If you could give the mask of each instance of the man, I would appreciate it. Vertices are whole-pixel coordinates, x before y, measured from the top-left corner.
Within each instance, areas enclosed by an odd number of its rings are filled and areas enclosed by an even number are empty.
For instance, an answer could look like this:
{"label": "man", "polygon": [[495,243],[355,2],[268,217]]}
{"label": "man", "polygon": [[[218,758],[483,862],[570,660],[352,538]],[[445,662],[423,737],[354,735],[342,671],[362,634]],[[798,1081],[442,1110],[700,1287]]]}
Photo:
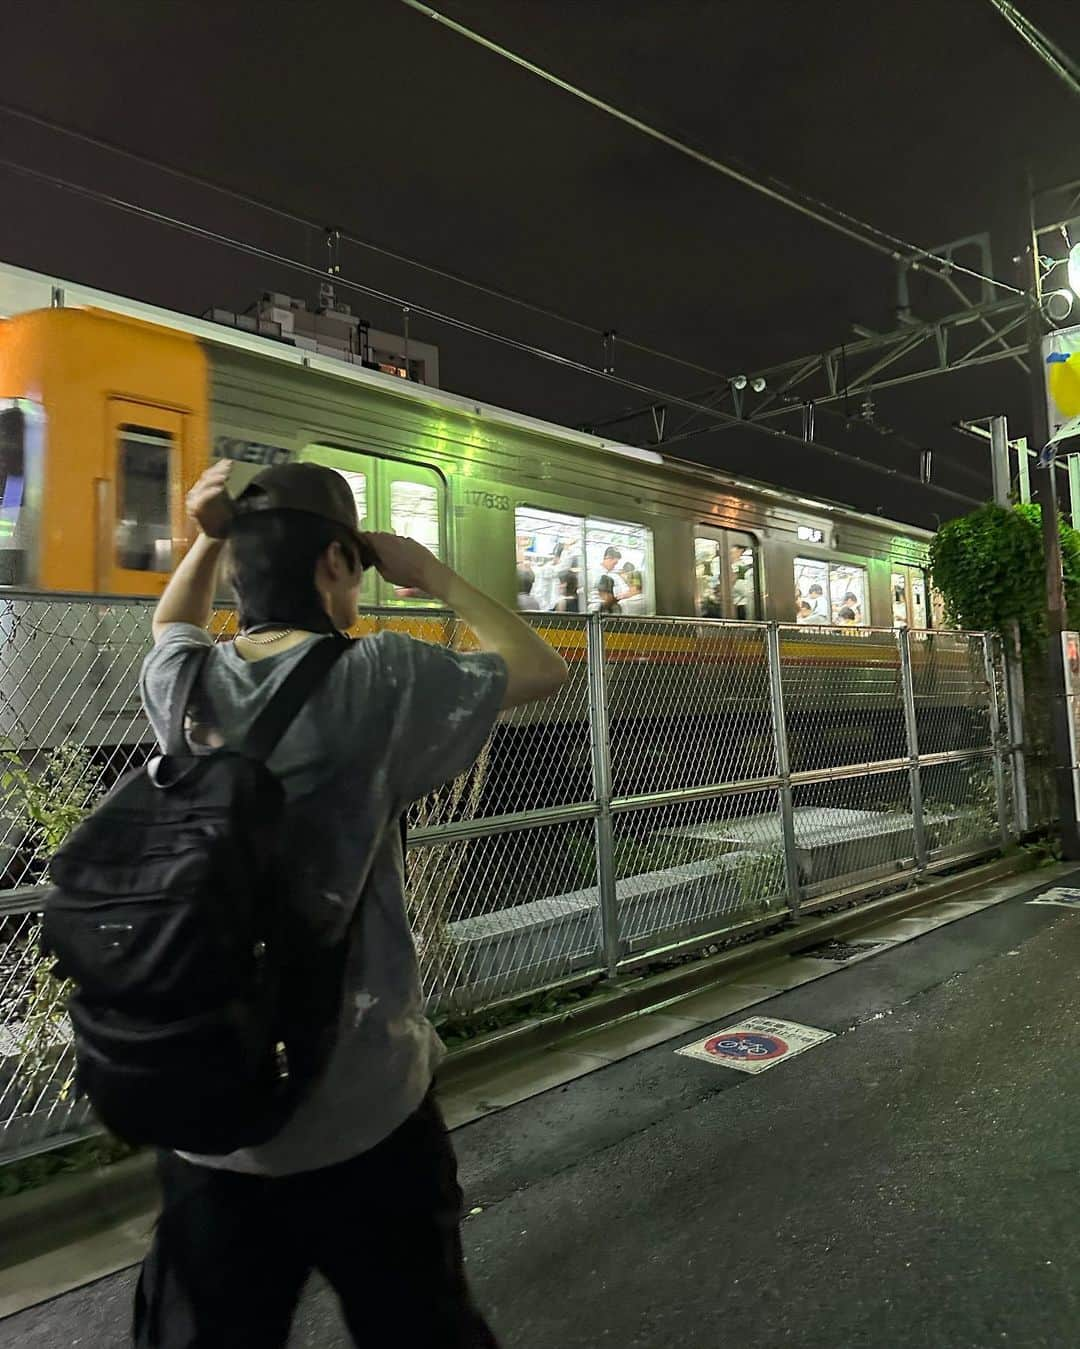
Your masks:
{"label": "man", "polygon": [[615,569],[622,557],[621,551],[613,546],[608,546],[603,554],[602,563],[603,570],[610,580],[615,601],[619,601],[628,590],[624,578],[617,573]]}
{"label": "man", "polygon": [[808,596],[811,609],[811,622],[829,623],[831,618],[826,605],[822,586],[817,582],[808,587]]}
{"label": "man", "polygon": [[533,592],[535,581],[535,574],[530,567],[519,567],[517,573],[517,599],[516,603],[518,611],[536,612],[540,610],[540,606]]}
{"label": "man", "polygon": [[621,616],[622,610],[615,591],[614,578],[608,575],[603,575],[597,580],[596,591],[597,598],[594,607],[594,611],[607,616]]}
{"label": "man", "polygon": [[848,591],[844,595],[841,601],[841,609],[845,608],[851,611],[853,618],[852,620],[855,625],[862,625],[862,610],[860,600],[853,591]]}
{"label": "man", "polygon": [[[159,740],[164,734],[179,673],[192,650],[211,644],[208,625],[226,534],[238,604],[239,635],[209,652],[191,747],[237,742],[307,649],[355,621],[365,559],[392,585],[423,591],[442,601],[472,627],[481,652],[465,656],[388,631],[352,643],[295,720],[268,761],[298,818],[314,817],[310,837],[281,860],[283,876],[322,907],[316,919],[339,924],[347,942],[347,965],[333,1054],[289,1121],[268,1143],[224,1156],[161,1155],[162,1214],[136,1295],[136,1345],[177,1349],[277,1349],[287,1342],[292,1315],[309,1273],[318,1268],[337,1293],[356,1344],[489,1347],[496,1342],[469,1298],[458,1231],[461,1198],[452,1149],[430,1085],[443,1050],[423,1013],[417,962],[405,909],[399,818],[406,805],[468,768],[486,740],[499,710],[549,696],[567,679],[563,659],[515,615],[476,590],[416,542],[386,534],[358,534],[354,499],[339,474],[312,464],[287,464],[264,470],[234,504],[227,495],[228,462],[208,469],[187,499],[199,535],[170,580],[153,616],[155,646],[142,671],[143,700]],[[309,804],[329,800],[324,819]]]}

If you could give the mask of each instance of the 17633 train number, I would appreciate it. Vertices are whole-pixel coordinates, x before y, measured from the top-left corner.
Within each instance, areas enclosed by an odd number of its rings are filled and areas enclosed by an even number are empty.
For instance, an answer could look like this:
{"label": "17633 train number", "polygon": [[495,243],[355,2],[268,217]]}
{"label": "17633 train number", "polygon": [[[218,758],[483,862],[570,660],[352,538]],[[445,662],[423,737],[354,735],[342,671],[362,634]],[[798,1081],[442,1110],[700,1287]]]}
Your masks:
{"label": "17633 train number", "polygon": [[509,496],[482,490],[469,489],[464,492],[464,501],[466,505],[492,510],[507,511],[511,509],[511,500]]}

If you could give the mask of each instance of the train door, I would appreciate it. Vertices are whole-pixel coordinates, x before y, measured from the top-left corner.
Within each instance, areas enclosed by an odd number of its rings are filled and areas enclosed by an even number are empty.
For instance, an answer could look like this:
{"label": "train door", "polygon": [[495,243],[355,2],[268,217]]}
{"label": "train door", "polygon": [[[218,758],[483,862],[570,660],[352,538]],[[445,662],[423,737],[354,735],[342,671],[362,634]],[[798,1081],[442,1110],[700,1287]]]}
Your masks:
{"label": "train door", "polygon": [[894,628],[907,627],[916,630],[923,630],[930,626],[928,610],[926,577],[922,567],[903,564],[893,564],[891,575],[892,603],[892,619]]}
{"label": "train door", "polygon": [[184,418],[182,414],[120,399],[109,399],[107,407],[107,441],[103,475],[96,480],[95,529],[97,548],[95,587],[103,594],[160,594],[174,565],[178,542],[184,537],[182,475]]}
{"label": "train door", "polygon": [[695,574],[696,608],[700,616],[718,618],[722,617],[752,620],[760,617],[759,592],[757,580],[757,542],[753,536],[739,531],[724,530],[702,524],[695,530]]}

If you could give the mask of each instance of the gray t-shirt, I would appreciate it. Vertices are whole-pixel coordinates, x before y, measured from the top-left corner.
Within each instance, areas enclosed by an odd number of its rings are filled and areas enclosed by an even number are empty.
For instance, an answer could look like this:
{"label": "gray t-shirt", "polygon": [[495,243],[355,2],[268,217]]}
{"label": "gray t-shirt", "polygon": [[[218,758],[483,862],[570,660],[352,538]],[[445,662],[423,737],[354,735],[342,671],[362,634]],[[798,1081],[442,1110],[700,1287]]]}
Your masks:
{"label": "gray t-shirt", "polygon": [[[428,1090],[444,1049],[424,1014],[417,959],[406,912],[398,817],[405,806],[467,770],[485,743],[501,705],[507,677],[503,658],[492,654],[460,654],[386,630],[354,642],[291,725],[268,762],[291,802],[333,782],[336,810],[311,841],[305,889],[319,895],[326,911],[318,920],[347,932],[348,952],[337,1043],[325,1071],[282,1131],[267,1144],[216,1157],[188,1157],[204,1166],[279,1176],[335,1164],[376,1146],[416,1110]],[[229,642],[212,648],[203,678],[215,722],[229,745],[237,744],[314,638],[286,651],[248,663]],[[202,628],[173,623],[144,662],[141,687],[144,706],[159,741],[163,742],[177,676],[189,650],[213,641]]]}

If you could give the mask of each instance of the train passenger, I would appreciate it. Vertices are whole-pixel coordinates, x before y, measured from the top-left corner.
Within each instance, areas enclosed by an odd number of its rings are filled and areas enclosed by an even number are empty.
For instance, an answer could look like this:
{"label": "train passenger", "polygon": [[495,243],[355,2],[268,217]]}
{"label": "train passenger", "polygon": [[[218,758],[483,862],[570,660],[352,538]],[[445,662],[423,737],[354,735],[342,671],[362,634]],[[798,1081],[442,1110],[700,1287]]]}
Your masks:
{"label": "train passenger", "polygon": [[594,612],[598,612],[605,616],[617,616],[622,614],[621,606],[616,594],[614,578],[609,575],[602,575],[598,580],[596,586],[597,601],[594,607]]}
{"label": "train passenger", "polygon": [[827,608],[822,585],[817,582],[809,586],[808,593],[812,614],[812,621],[828,624],[830,620],[830,615]]}
{"label": "train passenger", "polygon": [[542,611],[550,611],[554,608],[558,593],[558,575],[565,565],[561,560],[565,545],[561,540],[554,545],[551,555],[539,567],[531,593],[537,602],[537,608]]}
{"label": "train passenger", "polygon": [[856,612],[850,606],[844,605],[838,609],[836,622],[838,626],[857,626]]}
{"label": "train passenger", "polygon": [[627,590],[626,582],[615,570],[617,564],[622,558],[621,552],[617,547],[609,546],[604,551],[602,562],[602,568],[611,582],[612,592],[616,600],[620,600]]}
{"label": "train passenger", "polygon": [[751,555],[743,544],[734,544],[729,547],[729,565],[732,582],[732,603],[735,618],[741,620],[753,619],[753,571]]}
{"label": "train passenger", "polygon": [[733,563],[732,578],[732,601],[736,619],[745,620],[752,618],[753,591],[752,580],[749,566],[743,562],[736,568]]}
{"label": "train passenger", "polygon": [[812,607],[807,600],[799,600],[797,606],[796,620],[799,624],[810,624],[820,620],[815,620]]}
{"label": "train passenger", "polygon": [[564,613],[580,613],[579,579],[576,571],[567,569],[559,573],[558,579],[559,587],[559,597],[554,606],[555,612]]}
{"label": "train passenger", "polygon": [[[334,1288],[354,1342],[373,1345],[496,1345],[468,1292],[459,1233],[461,1195],[450,1138],[430,1088],[443,1049],[424,1013],[424,998],[407,914],[398,819],[409,804],[470,767],[501,710],[551,696],[567,679],[566,663],[526,622],[464,580],[417,542],[385,533],[360,534],[354,499],[338,474],[321,466],[293,462],[266,469],[233,505],[227,493],[228,460],[209,468],[187,498],[199,534],[171,578],[153,616],[154,647],[142,670],[142,697],[156,734],[165,743],[182,674],[194,652],[205,651],[199,723],[189,733],[189,747],[238,743],[306,652],[354,623],[365,564],[375,566],[387,583],[435,596],[473,629],[480,651],[466,655],[389,630],[349,643],[268,760],[284,789],[288,837],[312,840],[281,857],[282,886],[318,935],[342,942],[345,975],[328,1017],[333,1049],[282,1128],[266,1142],[224,1155],[159,1154],[164,1208],[136,1290],[135,1342],[139,1349],[210,1345],[282,1349],[307,1276],[316,1267]],[[226,536],[241,628],[235,641],[215,645],[208,630]],[[299,952],[293,969],[306,970],[308,957]]]}
{"label": "train passenger", "polygon": [[724,610],[722,588],[720,581],[716,579],[703,596],[701,604],[701,612],[703,617],[714,619],[720,619],[724,617]]}
{"label": "train passenger", "polygon": [[858,625],[862,623],[862,611],[860,601],[853,591],[849,591],[842,597],[841,606],[849,608],[852,612],[854,616],[854,622]]}
{"label": "train passenger", "polygon": [[517,610],[522,611],[538,611],[541,607],[533,594],[535,575],[530,567],[520,567],[517,572]]}
{"label": "train passenger", "polygon": [[634,569],[624,570],[624,575],[627,585],[627,594],[618,602],[623,615],[642,615],[646,612],[645,607],[645,598],[643,594],[643,579],[640,572]]}

